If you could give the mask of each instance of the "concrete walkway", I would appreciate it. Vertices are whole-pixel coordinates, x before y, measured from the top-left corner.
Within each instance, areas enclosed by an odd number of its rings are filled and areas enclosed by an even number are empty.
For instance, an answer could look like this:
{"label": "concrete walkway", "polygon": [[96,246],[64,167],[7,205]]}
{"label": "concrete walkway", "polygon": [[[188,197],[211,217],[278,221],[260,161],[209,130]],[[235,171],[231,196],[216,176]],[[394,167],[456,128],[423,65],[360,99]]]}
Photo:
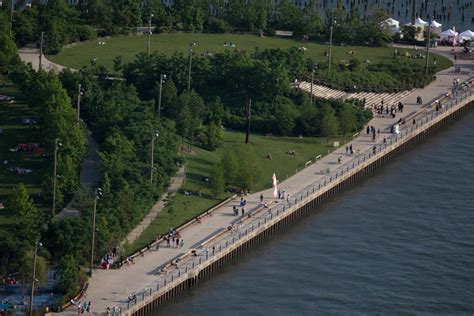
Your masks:
{"label": "concrete walkway", "polygon": [[157,203],[152,207],[150,211],[141,222],[141,223],[132,230],[127,236],[125,240],[129,243],[133,243],[147,227],[151,224],[166,205],[166,201],[172,198],[179,190],[184,183],[186,176],[185,166],[183,164],[179,169],[175,176],[171,180],[170,184],[165,193]]}
{"label": "concrete walkway", "polygon": [[[240,202],[236,199],[225,204],[213,212],[212,216],[205,216],[200,223],[195,222],[180,232],[185,244],[183,248],[168,248],[161,245],[159,250],[146,252],[143,257],[135,258],[135,263],[115,270],[107,270],[97,269],[89,281],[89,287],[83,300],[92,301],[93,314],[104,314],[106,308],[125,303],[129,293],[138,292],[157,281],[160,277],[159,272],[160,268],[178,257],[198,247],[205,241],[225,229],[237,220],[232,214],[232,207]],[[384,135],[389,135],[391,126],[401,118],[413,117],[418,113],[425,112],[429,102],[436,99],[442,94],[448,92],[452,86],[452,81],[455,76],[464,81],[473,75],[474,64],[470,63],[460,65],[465,69],[461,75],[455,74],[453,68],[438,73],[438,80],[428,86],[409,95],[401,100],[405,105],[404,113],[398,113],[394,119],[385,116],[376,116],[369,124],[382,131],[377,140],[379,144],[382,140]],[[351,143],[356,154],[347,156],[345,148],[340,148],[286,180],[279,184],[279,188],[288,192],[291,196],[317,181],[326,179],[326,170],[332,172],[339,168],[338,157],[342,157],[343,164],[356,159],[358,151],[362,152],[370,149],[375,145],[365,131]],[[245,196],[247,203],[246,209],[250,210],[260,205],[259,197],[261,193],[270,204],[276,202],[271,198],[271,189]],[[426,103],[422,105],[416,105],[416,95],[422,96]],[[78,313],[73,307],[63,313],[71,314]],[[405,125],[410,126],[410,121]],[[271,179],[270,173],[267,179]]]}
{"label": "concrete walkway", "polygon": [[[21,60],[26,64],[31,63],[33,70],[39,70],[39,48],[34,44],[29,44],[23,47],[18,50],[18,54]],[[65,68],[64,66],[54,63],[48,60],[44,54],[42,57],[42,68],[45,70],[52,70],[56,72],[59,72]]]}

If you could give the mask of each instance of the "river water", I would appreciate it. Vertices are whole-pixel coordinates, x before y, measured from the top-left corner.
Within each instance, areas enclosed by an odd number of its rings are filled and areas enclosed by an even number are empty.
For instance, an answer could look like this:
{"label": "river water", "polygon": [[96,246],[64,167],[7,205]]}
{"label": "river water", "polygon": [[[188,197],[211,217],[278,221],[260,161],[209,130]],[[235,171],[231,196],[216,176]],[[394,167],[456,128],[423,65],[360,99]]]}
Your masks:
{"label": "river water", "polygon": [[365,314],[418,315],[474,315],[474,110],[468,114],[393,161],[322,207],[312,214],[249,251],[236,262],[228,265],[220,272],[161,307],[156,313],[162,315],[261,315],[342,314],[361,315]]}

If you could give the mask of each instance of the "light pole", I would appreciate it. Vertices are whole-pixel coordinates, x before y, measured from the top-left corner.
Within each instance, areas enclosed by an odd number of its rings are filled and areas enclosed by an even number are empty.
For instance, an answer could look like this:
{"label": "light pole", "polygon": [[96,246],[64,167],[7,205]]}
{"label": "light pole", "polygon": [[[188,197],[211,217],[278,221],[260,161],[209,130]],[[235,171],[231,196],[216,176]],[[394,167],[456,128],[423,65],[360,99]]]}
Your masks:
{"label": "light pole", "polygon": [[314,77],[315,71],[317,68],[317,64],[313,64],[312,67],[311,84],[311,91],[310,89],[311,97],[310,95],[311,104],[313,104],[313,93]]}
{"label": "light pole", "polygon": [[54,150],[54,155],[53,174],[53,200],[52,213],[53,217],[55,216],[56,200],[56,193],[57,173],[57,161],[58,149],[61,145],[58,138],[55,139]]}
{"label": "light pole", "polygon": [[82,86],[80,82],[78,85],[78,89],[77,106],[77,120],[78,126],[80,123],[80,108],[81,96],[83,95]]}
{"label": "light pole", "polygon": [[160,118],[161,113],[161,109],[162,93],[162,89],[163,83],[166,79],[166,75],[162,74],[160,74],[160,86],[159,91],[158,108],[157,110],[158,114],[158,118]]}
{"label": "light pole", "polygon": [[430,34],[432,19],[429,20],[428,30],[428,34],[426,49],[426,55],[425,60],[426,58],[425,67],[425,76],[429,75],[428,74],[429,55],[430,38],[431,34]]}
{"label": "light pole", "polygon": [[94,192],[94,203],[93,208],[92,229],[92,234],[91,247],[90,268],[90,274],[92,277],[93,271],[94,249],[95,241],[96,221],[97,202],[100,197],[102,194],[101,188],[96,188]]}
{"label": "light pole", "polygon": [[331,21],[330,30],[330,41],[328,57],[328,67],[329,71],[331,69],[332,55],[332,50],[333,32],[333,24],[334,20],[332,17]]}
{"label": "light pole", "polygon": [[40,44],[39,61],[39,68],[38,68],[40,72],[42,69],[42,60],[43,50],[44,36],[44,32],[41,32]]}
{"label": "light pole", "polygon": [[187,91],[190,92],[191,77],[192,59],[193,47],[197,45],[196,44],[195,42],[191,42],[189,48],[189,63],[188,74],[188,78]]}
{"label": "light pole", "polygon": [[151,185],[153,183],[154,169],[154,148],[155,142],[158,136],[159,136],[159,132],[157,130],[153,130],[152,136],[151,149],[151,155],[150,174],[150,181]]}
{"label": "light pole", "polygon": [[43,245],[38,241],[40,240],[36,240],[35,243],[35,247],[33,263],[33,270],[32,279],[31,290],[29,314],[31,316],[33,315],[33,305],[34,293],[36,277],[36,267],[37,257],[38,247]]}
{"label": "light pole", "polygon": [[151,44],[151,40],[152,30],[151,25],[152,19],[154,15],[152,14],[150,14],[148,22],[149,22],[148,40],[147,47],[147,52],[148,56],[150,54]]}

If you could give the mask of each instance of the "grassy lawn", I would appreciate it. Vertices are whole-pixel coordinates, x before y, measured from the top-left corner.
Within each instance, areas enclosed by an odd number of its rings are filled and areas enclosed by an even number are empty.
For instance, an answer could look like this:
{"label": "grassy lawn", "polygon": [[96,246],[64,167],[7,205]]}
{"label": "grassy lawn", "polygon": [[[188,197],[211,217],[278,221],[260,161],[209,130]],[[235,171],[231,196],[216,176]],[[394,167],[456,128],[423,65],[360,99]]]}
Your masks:
{"label": "grassy lawn", "polygon": [[[24,183],[32,197],[37,201],[41,189],[40,185],[44,178],[47,164],[41,154],[37,154],[30,152],[12,152],[8,149],[16,147],[20,143],[39,143],[38,130],[29,127],[21,122],[22,118],[30,117],[34,117],[34,115],[24,102],[15,87],[3,84],[0,88],[0,94],[3,95],[15,96],[16,103],[0,102],[0,128],[3,128],[3,135],[0,136],[0,201],[5,201],[8,197],[13,187],[20,183]],[[0,210],[0,229],[2,229],[2,225],[7,225],[13,222],[14,218],[4,210]],[[31,169],[32,173],[24,175],[18,175],[7,169],[17,167]],[[3,163],[8,160],[8,164]]]}
{"label": "grassy lawn", "polygon": [[[186,154],[187,166],[187,179],[182,189],[193,193],[189,196],[179,193],[170,201],[168,205],[134,243],[129,246],[129,251],[133,252],[138,250],[155,240],[156,236],[166,233],[169,228],[178,226],[193,218],[231,195],[227,193],[223,194],[216,200],[211,196],[209,184],[202,180],[208,177],[214,165],[220,161],[220,157],[225,148],[236,146],[243,143],[245,133],[239,132],[225,132],[225,141],[223,146],[216,151],[212,152],[193,146],[191,154]],[[251,135],[250,151],[257,160],[262,169],[262,176],[253,188],[255,192],[271,186],[271,177],[274,172],[281,181],[294,174],[297,170],[303,169],[306,162],[315,158],[319,154],[327,154],[328,150],[333,150],[332,143],[327,143],[326,139],[310,137],[300,139],[296,137],[269,137],[258,135]],[[287,154],[287,150],[295,150],[297,154],[293,156]],[[203,190],[200,197],[197,193],[199,189]],[[265,157],[269,154],[273,156],[271,160]],[[344,143],[340,140],[340,145]]]}
{"label": "grassy lawn", "polygon": [[[314,59],[320,63],[327,63],[327,57],[323,54],[328,51],[328,44],[304,43],[290,39],[271,37],[261,38],[255,35],[217,34],[199,34],[181,33],[179,34],[160,34],[152,35],[152,41],[151,50],[170,55],[176,51],[187,54],[190,42],[197,42],[194,50],[197,54],[204,52],[223,52],[227,50],[245,50],[250,53],[257,47],[261,49],[277,48],[286,49],[292,47],[306,47],[305,55]],[[97,58],[97,64],[102,65],[111,70],[113,65],[113,59],[117,56],[121,56],[124,63],[131,61],[138,52],[146,52],[147,42],[147,36],[131,36],[129,37],[118,37],[107,40],[105,45],[99,45],[97,40],[81,43],[69,48],[63,48],[60,54],[48,56],[49,59],[59,64],[78,69],[85,65],[89,65],[92,58]],[[373,63],[392,58],[394,48],[386,47],[377,48],[360,46],[333,46],[333,62],[337,63],[342,60],[348,60],[352,58],[357,58],[362,61],[369,60]],[[437,55],[437,64],[439,69],[447,68],[450,64],[449,60]],[[235,48],[223,47],[224,42],[229,42],[235,44]],[[398,48],[402,55],[407,51],[411,53],[416,51]],[[414,61],[424,64],[423,58]],[[417,53],[425,53],[419,49]],[[351,50],[354,54],[350,55]]]}

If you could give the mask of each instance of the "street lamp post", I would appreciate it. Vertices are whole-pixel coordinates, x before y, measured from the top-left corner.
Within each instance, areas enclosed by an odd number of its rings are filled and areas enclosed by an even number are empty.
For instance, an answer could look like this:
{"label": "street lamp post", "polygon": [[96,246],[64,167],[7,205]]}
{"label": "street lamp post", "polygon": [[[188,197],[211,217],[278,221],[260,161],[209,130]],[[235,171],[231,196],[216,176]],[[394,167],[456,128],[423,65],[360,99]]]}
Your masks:
{"label": "street lamp post", "polygon": [[78,89],[77,106],[77,123],[80,124],[80,109],[81,97],[83,93],[82,90],[82,86],[80,82],[78,85]]}
{"label": "street lamp post", "polygon": [[193,47],[197,45],[196,44],[195,42],[191,42],[189,48],[189,62],[188,75],[188,79],[187,90],[189,93],[190,89],[191,81],[191,77],[192,59]]}
{"label": "street lamp post", "polygon": [[36,277],[36,267],[37,257],[38,247],[43,245],[37,240],[35,242],[35,247],[33,263],[33,270],[32,279],[31,290],[29,314],[31,316],[33,315],[33,305],[34,293]]}
{"label": "street lamp post", "polygon": [[328,67],[329,71],[331,69],[332,57],[332,50],[333,32],[333,19],[331,19],[330,32],[330,41],[328,57]]}
{"label": "street lamp post", "polygon": [[158,108],[157,110],[158,114],[158,118],[160,118],[161,113],[161,109],[162,93],[162,89],[163,83],[166,79],[166,75],[162,74],[160,74],[160,86],[159,91]]}
{"label": "street lamp post", "polygon": [[39,61],[39,71],[42,70],[42,60],[43,50],[44,36],[44,32],[41,32],[40,43]]}
{"label": "street lamp post", "polygon": [[100,188],[96,188],[94,194],[93,216],[92,221],[92,235],[91,246],[90,267],[90,274],[92,277],[93,271],[94,251],[95,240],[96,224],[96,220],[97,202],[102,193]]}
{"label": "street lamp post", "polygon": [[152,136],[151,149],[151,154],[150,173],[150,181],[151,185],[153,183],[154,169],[154,148],[155,142],[158,136],[159,136],[159,132],[157,130],[153,130]]}
{"label": "street lamp post", "polygon": [[311,84],[311,91],[310,89],[311,97],[310,95],[311,104],[313,104],[313,92],[314,78],[315,70],[317,69],[317,65],[315,64],[313,64],[312,67]]}
{"label": "street lamp post", "polygon": [[430,38],[431,34],[430,34],[432,19],[429,20],[428,31],[428,35],[426,48],[425,67],[425,76],[429,75],[428,74],[429,55]]}
{"label": "street lamp post", "polygon": [[53,200],[52,213],[53,217],[55,216],[56,202],[56,194],[57,174],[57,161],[58,149],[61,144],[58,138],[55,139],[54,150],[54,155],[53,174]]}
{"label": "street lamp post", "polygon": [[152,29],[151,25],[152,19],[154,15],[152,14],[150,14],[148,22],[149,22],[148,40],[147,47],[147,52],[148,56],[150,54],[151,46],[151,41]]}

